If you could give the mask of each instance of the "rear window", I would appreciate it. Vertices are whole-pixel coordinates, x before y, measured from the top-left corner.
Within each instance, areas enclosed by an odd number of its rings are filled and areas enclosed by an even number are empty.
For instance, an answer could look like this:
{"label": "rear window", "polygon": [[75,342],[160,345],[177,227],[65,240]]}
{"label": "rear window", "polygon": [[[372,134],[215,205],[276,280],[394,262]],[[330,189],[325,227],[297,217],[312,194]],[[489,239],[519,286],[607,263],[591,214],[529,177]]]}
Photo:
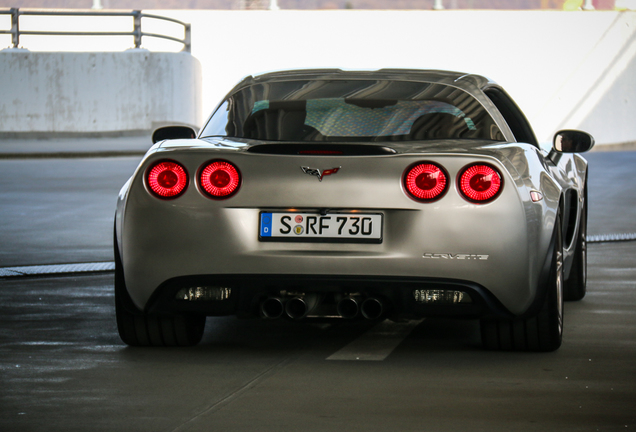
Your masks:
{"label": "rear window", "polygon": [[247,87],[232,95],[218,108],[202,132],[202,136],[219,136],[272,141],[299,142],[321,142],[414,141],[444,139],[470,139],[503,140],[503,135],[482,105],[469,94],[457,88],[440,84],[395,81],[357,80],[313,80],[266,83]]}

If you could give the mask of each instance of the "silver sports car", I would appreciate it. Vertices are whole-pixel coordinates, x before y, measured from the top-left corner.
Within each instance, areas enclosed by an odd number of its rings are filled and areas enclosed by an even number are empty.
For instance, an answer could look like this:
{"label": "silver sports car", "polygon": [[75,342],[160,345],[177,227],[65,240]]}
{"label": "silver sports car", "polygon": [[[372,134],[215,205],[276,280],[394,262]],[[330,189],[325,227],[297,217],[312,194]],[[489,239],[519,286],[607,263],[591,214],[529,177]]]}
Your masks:
{"label": "silver sports car", "polygon": [[589,151],[595,142],[588,133],[572,130],[557,131],[551,148],[541,148],[524,114],[500,86],[481,76],[453,72],[387,69],[376,71],[308,70],[279,72],[246,78],[231,90],[199,132],[177,125],[156,130],[153,145],[119,195],[115,221],[115,288],[117,323],[122,340],[129,345],[193,345],[201,340],[206,316],[231,315],[269,319],[405,319],[421,317],[449,317],[479,319],[484,347],[501,350],[552,351],[561,345],[563,329],[563,300],[583,298],[586,288],[587,161],[576,153]]}

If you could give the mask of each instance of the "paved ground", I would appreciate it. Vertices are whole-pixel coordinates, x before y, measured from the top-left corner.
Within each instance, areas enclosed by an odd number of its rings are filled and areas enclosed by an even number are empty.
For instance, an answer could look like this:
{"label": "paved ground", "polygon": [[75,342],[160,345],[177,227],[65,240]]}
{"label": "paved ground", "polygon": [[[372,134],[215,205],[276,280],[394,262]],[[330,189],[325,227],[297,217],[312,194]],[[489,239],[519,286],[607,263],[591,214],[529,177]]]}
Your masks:
{"label": "paved ground", "polygon": [[[476,321],[427,320],[404,323],[297,323],[210,317],[202,344],[189,349],[131,349],[119,342],[114,317],[112,273],[32,278],[0,278],[0,431],[285,431],[628,431],[636,427],[636,242],[590,244],[589,293],[583,301],[566,304],[564,345],[557,352],[545,354],[494,353],[481,350]],[[111,228],[117,191],[132,171],[140,156],[108,158],[0,159],[0,266],[111,260]],[[590,235],[636,231],[636,192],[630,180],[636,168],[636,152],[590,154]]]}
{"label": "paved ground", "polygon": [[118,191],[133,172],[141,157],[139,157],[33,159],[0,159],[0,234],[2,241],[0,248],[0,267],[23,265],[68,263],[102,261],[112,261],[112,229]]}
{"label": "paved ground", "polygon": [[[238,320],[233,318],[209,318],[204,339],[199,346],[186,349],[132,349],[120,344],[115,326],[111,275],[0,280],[0,431],[27,431],[335,431],[628,431],[636,428],[636,273],[633,259],[636,242],[591,245],[589,294],[583,301],[566,304],[566,329],[562,349],[552,354],[491,353],[480,349],[477,322],[469,321],[425,320],[414,327],[404,340],[403,324],[385,323],[378,332],[367,321],[354,325],[324,324],[299,324],[283,321]],[[388,339],[400,344],[382,361],[356,361]],[[326,360],[334,354],[348,351],[348,360]]]}

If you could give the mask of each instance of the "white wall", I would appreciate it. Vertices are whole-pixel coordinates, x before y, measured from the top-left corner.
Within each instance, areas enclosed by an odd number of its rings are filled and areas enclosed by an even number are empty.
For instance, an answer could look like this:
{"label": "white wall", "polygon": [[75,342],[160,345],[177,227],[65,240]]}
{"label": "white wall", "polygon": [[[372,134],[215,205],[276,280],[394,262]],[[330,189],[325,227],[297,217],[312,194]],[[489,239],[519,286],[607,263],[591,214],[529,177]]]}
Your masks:
{"label": "white wall", "polygon": [[[241,11],[172,10],[151,12],[161,15],[170,16],[192,24],[192,53],[201,63],[204,118],[232,86],[245,75],[287,68],[332,67],[351,69],[372,69],[393,67],[450,69],[486,75],[503,85],[516,100],[533,124],[539,140],[549,141],[553,133],[560,128],[580,128],[591,132],[600,144],[636,142],[636,50],[636,12],[490,11],[447,10],[443,11],[368,11],[346,10],[320,11]],[[62,39],[34,37],[22,41],[30,50],[59,50]],[[152,50],[181,48],[145,37],[142,45]],[[78,44],[76,37],[71,49],[88,50],[97,45],[92,38],[90,46]],[[126,49],[133,41],[127,39],[114,49]],[[157,28],[144,27],[144,31],[157,32]]]}
{"label": "white wall", "polygon": [[157,11],[192,24],[193,55],[200,59],[203,69],[204,114],[210,112],[220,97],[245,74],[287,68],[332,67],[351,69],[371,69],[393,67],[447,69],[483,74],[503,85],[526,113],[541,141],[550,141],[553,133],[560,128],[579,128],[591,132],[600,144],[636,142],[636,12],[488,11],[342,11]]}
{"label": "white wall", "polygon": [[130,50],[122,52],[96,53],[72,52],[34,52],[16,49],[0,51],[0,75],[3,79],[0,101],[0,132],[52,133],[146,131],[165,123],[201,124],[201,69],[199,61],[188,53],[155,53],[144,50]]}

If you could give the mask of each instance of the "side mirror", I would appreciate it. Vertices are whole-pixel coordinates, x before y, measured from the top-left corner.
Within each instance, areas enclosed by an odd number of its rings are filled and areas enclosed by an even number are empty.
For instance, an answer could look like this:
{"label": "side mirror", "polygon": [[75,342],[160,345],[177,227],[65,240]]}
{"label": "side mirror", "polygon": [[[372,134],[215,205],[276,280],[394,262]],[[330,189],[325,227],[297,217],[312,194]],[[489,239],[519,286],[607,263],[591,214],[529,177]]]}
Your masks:
{"label": "side mirror", "polygon": [[192,139],[196,137],[196,133],[194,129],[186,126],[165,126],[167,127],[162,127],[155,130],[152,136],[152,140],[153,144],[163,140],[182,139]]}
{"label": "side mirror", "polygon": [[558,152],[567,153],[580,153],[589,151],[595,144],[594,138],[589,134],[585,132],[576,130],[561,130],[555,134],[553,142],[553,149]]}

